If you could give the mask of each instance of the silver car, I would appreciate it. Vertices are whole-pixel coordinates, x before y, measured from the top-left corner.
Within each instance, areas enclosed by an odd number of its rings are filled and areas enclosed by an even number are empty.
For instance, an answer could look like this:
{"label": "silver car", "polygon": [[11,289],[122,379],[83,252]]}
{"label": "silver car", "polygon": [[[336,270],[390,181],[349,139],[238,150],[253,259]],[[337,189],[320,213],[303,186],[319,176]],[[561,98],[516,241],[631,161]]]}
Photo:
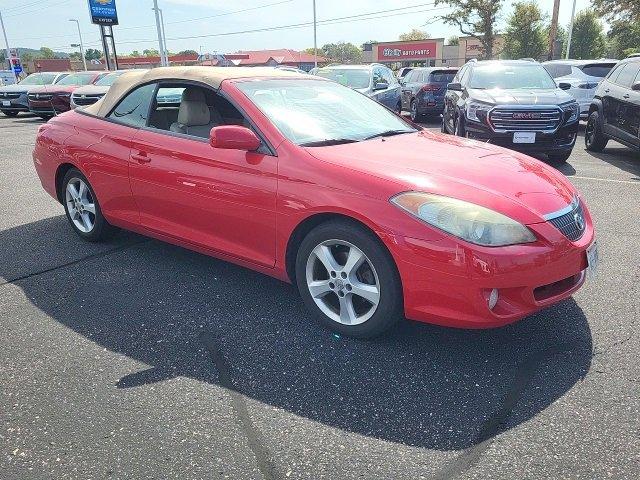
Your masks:
{"label": "silver car", "polygon": [[72,109],[73,109],[90,105],[96,102],[106,94],[110,87],[115,81],[124,71],[115,71],[104,76],[93,84],[83,86],[75,90],[71,96],[70,105]]}
{"label": "silver car", "polygon": [[68,75],[71,72],[43,72],[41,73],[35,73],[28,76],[17,84],[8,85],[0,88],[0,110],[4,115],[12,117],[16,116],[21,112],[29,112],[28,98],[27,95],[32,88],[46,85],[55,84]]}
{"label": "silver car", "polygon": [[543,66],[555,80],[558,83],[567,83],[572,86],[566,91],[573,96],[580,105],[580,109],[581,117],[586,118],[588,115],[590,104],[594,97],[597,86],[616,64],[618,60],[604,59],[598,60],[557,60],[544,62]]}

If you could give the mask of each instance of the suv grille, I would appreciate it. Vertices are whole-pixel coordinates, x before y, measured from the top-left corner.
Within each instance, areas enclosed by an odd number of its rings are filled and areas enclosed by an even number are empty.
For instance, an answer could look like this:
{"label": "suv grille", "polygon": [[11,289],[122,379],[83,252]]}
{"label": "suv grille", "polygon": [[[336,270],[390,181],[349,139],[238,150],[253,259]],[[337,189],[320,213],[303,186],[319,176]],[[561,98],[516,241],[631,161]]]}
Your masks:
{"label": "suv grille", "polygon": [[549,220],[549,222],[559,230],[571,241],[575,241],[581,238],[584,233],[586,224],[582,206],[580,202],[578,202],[574,209],[567,213],[555,218]]}
{"label": "suv grille", "polygon": [[540,131],[547,132],[554,131],[559,127],[563,114],[561,110],[557,108],[543,108],[527,109],[503,107],[496,107],[489,113],[489,121],[493,129],[497,131]]}
{"label": "suv grille", "polygon": [[20,97],[21,93],[17,92],[13,93],[8,93],[4,92],[6,93],[0,93],[0,98],[5,99],[16,99]]}
{"label": "suv grille", "polygon": [[98,94],[76,95],[74,94],[72,98],[74,103],[77,105],[82,106],[90,105],[98,101],[104,94]]}
{"label": "suv grille", "polygon": [[31,92],[28,96],[29,100],[49,100],[54,96],[51,94],[46,94],[42,93],[38,94],[32,94]]}

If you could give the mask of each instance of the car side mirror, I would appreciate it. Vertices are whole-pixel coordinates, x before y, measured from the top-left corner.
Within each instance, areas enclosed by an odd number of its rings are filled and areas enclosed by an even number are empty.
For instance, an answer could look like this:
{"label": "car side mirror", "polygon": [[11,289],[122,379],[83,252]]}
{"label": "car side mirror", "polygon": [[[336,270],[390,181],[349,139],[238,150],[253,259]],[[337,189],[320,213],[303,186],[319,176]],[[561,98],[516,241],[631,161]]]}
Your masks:
{"label": "car side mirror", "polygon": [[237,125],[223,125],[212,128],[210,132],[210,145],[215,148],[224,149],[229,149],[247,151],[255,151],[260,147],[261,141],[253,131],[246,127]]}
{"label": "car side mirror", "polygon": [[631,89],[634,91],[640,91],[640,82],[636,82],[632,85]]}
{"label": "car side mirror", "polygon": [[456,91],[462,91],[462,87],[461,83],[456,82],[452,82],[447,85],[447,90]]}
{"label": "car side mirror", "polygon": [[562,90],[568,90],[571,88],[571,84],[566,82],[560,82],[558,85],[558,87]]}
{"label": "car side mirror", "polygon": [[374,86],[374,91],[387,89],[389,85],[388,83],[384,82],[377,82]]}

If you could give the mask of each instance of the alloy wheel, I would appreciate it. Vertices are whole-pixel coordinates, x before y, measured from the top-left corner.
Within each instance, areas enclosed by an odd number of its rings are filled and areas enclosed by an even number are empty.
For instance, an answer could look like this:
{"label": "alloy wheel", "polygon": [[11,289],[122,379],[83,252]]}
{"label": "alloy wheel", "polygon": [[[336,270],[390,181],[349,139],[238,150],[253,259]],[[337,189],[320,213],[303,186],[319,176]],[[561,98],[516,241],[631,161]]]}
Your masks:
{"label": "alloy wheel", "polygon": [[80,232],[87,233],[91,232],[94,228],[96,220],[96,208],[92,194],[85,182],[81,178],[74,177],[69,180],[65,192],[65,197],[68,213],[74,225]]}
{"label": "alloy wheel", "polygon": [[587,124],[585,130],[585,139],[586,145],[591,145],[593,142],[594,137],[595,133],[595,124],[594,120],[591,116],[587,122]]}
{"label": "alloy wheel", "polygon": [[320,310],[333,321],[346,325],[356,325],[364,323],[373,316],[380,302],[380,284],[376,270],[369,258],[361,250],[351,243],[341,240],[331,239],[318,244],[311,252],[306,264],[306,283],[313,300]]}
{"label": "alloy wheel", "polygon": [[411,103],[410,114],[411,120],[415,122],[417,118],[417,105],[415,101],[412,101]]}

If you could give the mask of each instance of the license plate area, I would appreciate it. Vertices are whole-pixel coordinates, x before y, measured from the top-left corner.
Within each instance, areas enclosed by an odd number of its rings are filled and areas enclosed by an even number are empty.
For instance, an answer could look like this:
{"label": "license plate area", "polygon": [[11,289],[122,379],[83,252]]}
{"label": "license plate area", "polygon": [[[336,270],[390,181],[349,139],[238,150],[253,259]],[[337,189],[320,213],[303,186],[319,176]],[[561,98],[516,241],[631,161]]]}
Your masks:
{"label": "license plate area", "polygon": [[2,102],[2,106],[11,106],[11,102],[7,100],[3,100]]}
{"label": "license plate area", "polygon": [[536,132],[531,132],[519,131],[513,133],[513,144],[531,144],[535,143],[536,139]]}
{"label": "license plate area", "polygon": [[596,274],[599,261],[598,247],[596,241],[586,250],[587,262],[587,273],[589,276],[593,276]]}

